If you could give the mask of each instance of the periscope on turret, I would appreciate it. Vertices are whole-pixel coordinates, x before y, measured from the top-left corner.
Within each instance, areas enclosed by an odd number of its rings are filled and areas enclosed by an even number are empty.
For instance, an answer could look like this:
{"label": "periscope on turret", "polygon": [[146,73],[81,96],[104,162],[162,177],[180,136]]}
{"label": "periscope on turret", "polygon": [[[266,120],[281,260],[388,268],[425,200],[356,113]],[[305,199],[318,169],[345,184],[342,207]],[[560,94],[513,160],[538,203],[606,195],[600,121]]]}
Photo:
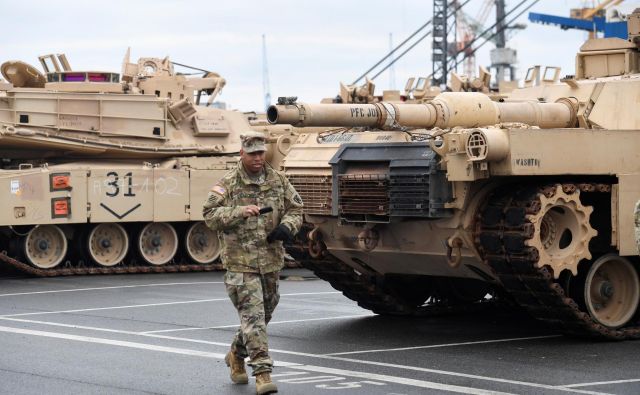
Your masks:
{"label": "periscope on turret", "polygon": [[322,133],[302,133],[283,161],[285,172],[305,202],[306,242],[300,246],[308,256],[302,263],[360,305],[380,314],[417,314],[426,310],[483,304],[505,294],[537,318],[567,333],[609,339],[640,338],[637,316],[640,292],[638,247],[635,237],[634,210],[640,198],[640,113],[637,109],[637,93],[640,89],[639,12],[629,16],[629,40],[613,38],[588,40],[577,53],[575,74],[558,79],[558,70],[549,73],[554,79],[536,81],[534,68],[525,86],[497,99],[478,92],[445,92],[419,103],[383,102],[356,102],[309,104],[286,98],[268,109],[268,121],[304,127],[333,127]]}

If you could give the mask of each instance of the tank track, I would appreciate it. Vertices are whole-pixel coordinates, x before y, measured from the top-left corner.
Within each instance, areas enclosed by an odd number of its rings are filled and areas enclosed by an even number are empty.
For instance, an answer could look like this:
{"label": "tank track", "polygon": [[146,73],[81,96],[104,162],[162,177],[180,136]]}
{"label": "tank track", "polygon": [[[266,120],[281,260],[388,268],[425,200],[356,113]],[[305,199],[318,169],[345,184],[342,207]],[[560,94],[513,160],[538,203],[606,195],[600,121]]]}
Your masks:
{"label": "tank track", "polygon": [[[6,264],[10,267],[24,273],[39,277],[51,277],[62,276],[85,275],[131,274],[142,273],[165,273],[188,272],[199,272],[222,271],[224,269],[221,263],[204,264],[170,264],[158,266],[140,265],[125,265],[121,264],[111,267],[83,266],[73,267],[68,263],[52,269],[42,269],[20,261],[9,256],[6,251],[0,251],[0,261]],[[285,268],[298,268],[303,267],[296,261],[285,261]]]}
{"label": "tank track", "polygon": [[[524,187],[516,191],[506,189],[500,193],[494,193],[480,213],[476,226],[476,242],[486,263],[491,266],[510,296],[532,316],[556,327],[566,334],[584,337],[619,340],[640,338],[640,325],[631,325],[617,329],[610,329],[596,322],[568,295],[560,284],[554,281],[553,273],[545,266],[538,268],[539,254],[537,248],[525,246],[525,241],[533,237],[533,224],[527,220],[526,215],[535,214],[540,210],[540,196],[554,193],[556,184],[539,187]],[[562,183],[562,190],[567,194],[575,193],[576,189],[586,192],[611,192],[611,186],[606,184],[585,183],[581,184]]]}
{"label": "tank track", "polygon": [[222,270],[222,265],[218,263],[204,265],[200,264],[170,264],[158,266],[140,265],[123,265],[121,264],[110,267],[82,266],[72,267],[68,262],[57,267],[49,269],[43,269],[35,267],[27,263],[22,262],[15,258],[9,256],[5,250],[0,253],[0,261],[15,269],[28,274],[40,277],[71,276],[73,275],[120,274],[149,273],[165,273],[186,272]]}
{"label": "tank track", "polygon": [[481,302],[467,303],[454,303],[432,297],[424,304],[420,306],[414,306],[408,303],[386,287],[373,276],[361,274],[335,257],[325,251],[321,258],[313,258],[305,251],[303,246],[299,246],[294,256],[304,267],[310,270],[321,279],[330,283],[332,287],[341,292],[348,298],[356,302],[359,306],[372,311],[377,314],[385,315],[424,316],[441,316],[483,311],[489,308],[495,308],[498,303],[496,299],[486,300]]}

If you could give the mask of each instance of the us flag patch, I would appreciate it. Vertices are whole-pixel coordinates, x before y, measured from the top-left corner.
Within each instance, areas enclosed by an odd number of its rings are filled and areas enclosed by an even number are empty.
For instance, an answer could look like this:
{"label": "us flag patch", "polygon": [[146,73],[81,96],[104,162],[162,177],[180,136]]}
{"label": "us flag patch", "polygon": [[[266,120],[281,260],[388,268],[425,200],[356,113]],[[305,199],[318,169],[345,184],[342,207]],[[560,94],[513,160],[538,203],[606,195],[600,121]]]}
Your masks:
{"label": "us flag patch", "polygon": [[226,189],[223,187],[217,184],[212,187],[211,191],[217,193],[221,195],[223,195],[226,193]]}

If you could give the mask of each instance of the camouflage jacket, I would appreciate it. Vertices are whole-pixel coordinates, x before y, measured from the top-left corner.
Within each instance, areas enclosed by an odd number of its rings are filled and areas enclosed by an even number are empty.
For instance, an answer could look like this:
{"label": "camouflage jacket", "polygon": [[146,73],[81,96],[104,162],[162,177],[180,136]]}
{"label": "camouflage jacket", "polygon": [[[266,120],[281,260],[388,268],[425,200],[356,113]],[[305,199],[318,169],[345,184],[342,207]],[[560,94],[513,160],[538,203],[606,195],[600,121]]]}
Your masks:
{"label": "camouflage jacket", "polygon": [[[284,249],[280,240],[269,244],[266,240],[268,233],[280,224],[284,225],[295,235],[302,225],[302,200],[290,182],[284,175],[269,167],[265,167],[265,183],[258,184],[251,180],[244,169],[240,161],[237,167],[229,172],[213,186],[203,207],[203,216],[208,227],[218,232],[222,246],[221,259],[224,267],[229,271],[267,273],[281,270],[284,264]],[[273,208],[272,212],[247,218],[243,217],[243,206],[254,205],[262,208],[268,206]]]}

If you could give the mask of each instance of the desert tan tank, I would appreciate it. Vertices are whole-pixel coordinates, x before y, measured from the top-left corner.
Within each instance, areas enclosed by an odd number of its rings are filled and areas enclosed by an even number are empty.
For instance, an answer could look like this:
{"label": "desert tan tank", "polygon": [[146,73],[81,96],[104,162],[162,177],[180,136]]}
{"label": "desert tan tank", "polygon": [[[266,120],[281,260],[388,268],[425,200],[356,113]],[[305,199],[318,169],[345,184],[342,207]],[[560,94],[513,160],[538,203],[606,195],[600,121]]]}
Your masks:
{"label": "desert tan tank", "polygon": [[[570,334],[613,339],[640,338],[639,303],[640,295],[638,247],[634,238],[634,207],[640,199],[640,56],[638,35],[630,34],[629,39],[594,39],[584,43],[576,57],[576,74],[555,82],[551,81],[513,91],[509,97],[497,102],[478,92],[445,92],[422,104],[377,103],[369,104],[303,104],[285,100],[268,110],[269,121],[316,126],[344,126],[342,132],[302,133],[283,162],[286,172],[305,202],[307,229],[303,263],[359,304],[380,314],[411,314],[482,305],[493,296],[515,302],[534,316]],[[640,32],[640,12],[629,16],[630,32]]]}
{"label": "desert tan tank", "polygon": [[[64,55],[40,57],[45,73],[22,61],[9,61],[2,64],[1,71],[7,82],[0,82],[0,189],[4,191],[0,215],[0,262],[39,275],[213,270],[219,252],[218,238],[202,222],[202,205],[212,184],[237,163],[241,133],[255,128],[244,113],[210,107],[226,80],[209,71],[201,77],[188,77],[174,72],[173,63],[167,58],[143,58],[131,64],[127,50],[121,76],[113,72],[72,70]],[[271,145],[268,160],[277,167],[293,137],[290,126],[260,129],[268,132]]]}

